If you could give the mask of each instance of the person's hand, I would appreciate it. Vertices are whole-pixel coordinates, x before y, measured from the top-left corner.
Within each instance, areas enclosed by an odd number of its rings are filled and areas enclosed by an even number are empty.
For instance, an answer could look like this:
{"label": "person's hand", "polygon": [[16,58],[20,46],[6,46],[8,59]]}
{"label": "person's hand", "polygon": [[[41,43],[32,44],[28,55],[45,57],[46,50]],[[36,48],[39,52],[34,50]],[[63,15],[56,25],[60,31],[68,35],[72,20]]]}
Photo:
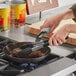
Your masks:
{"label": "person's hand", "polygon": [[59,25],[59,24],[62,19],[63,19],[64,15],[65,14],[59,14],[51,18],[46,19],[42,26],[39,28],[41,29],[49,27],[51,27],[50,33],[51,32]]}
{"label": "person's hand", "polygon": [[61,44],[65,42],[66,42],[66,38],[70,32],[70,29],[69,28],[71,24],[66,24],[68,25],[65,25],[58,30],[58,31],[53,34],[49,40],[50,47],[51,46],[56,46]]}

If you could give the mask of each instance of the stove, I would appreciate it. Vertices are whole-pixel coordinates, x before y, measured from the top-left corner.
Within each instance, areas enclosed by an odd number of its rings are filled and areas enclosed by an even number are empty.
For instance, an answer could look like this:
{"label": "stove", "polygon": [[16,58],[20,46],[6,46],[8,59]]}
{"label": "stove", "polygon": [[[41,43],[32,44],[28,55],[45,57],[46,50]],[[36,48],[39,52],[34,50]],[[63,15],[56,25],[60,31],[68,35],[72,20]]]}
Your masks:
{"label": "stove", "polygon": [[[45,59],[37,63],[22,63],[24,64],[13,63],[0,58],[0,75],[5,76],[11,76],[9,75],[15,76],[19,74],[20,73],[26,73],[34,70],[35,69],[36,69],[45,65],[53,62],[61,58],[60,56],[53,54],[49,54]],[[6,37],[0,36],[0,55],[2,55],[3,51],[2,50],[6,45],[17,42],[17,41],[7,38]]]}
{"label": "stove", "polygon": [[[75,54],[67,56],[68,57],[62,57],[58,55],[51,53],[50,53],[45,59],[37,63],[24,63],[20,64],[11,62],[3,59],[0,57],[0,76],[26,76],[24,75],[29,76],[63,76],[75,71],[76,67],[75,68],[76,61],[73,61],[72,58],[75,57]],[[0,56],[4,54],[2,49],[7,45],[12,43],[16,43],[17,41],[11,39],[1,36],[0,37]],[[38,70],[39,73],[38,74],[36,70]],[[45,69],[49,68],[48,69],[48,70]],[[55,73],[54,74],[54,75],[51,74]],[[26,75],[29,74],[31,75]],[[68,67],[68,71],[67,69]],[[51,67],[48,67],[49,66]]]}

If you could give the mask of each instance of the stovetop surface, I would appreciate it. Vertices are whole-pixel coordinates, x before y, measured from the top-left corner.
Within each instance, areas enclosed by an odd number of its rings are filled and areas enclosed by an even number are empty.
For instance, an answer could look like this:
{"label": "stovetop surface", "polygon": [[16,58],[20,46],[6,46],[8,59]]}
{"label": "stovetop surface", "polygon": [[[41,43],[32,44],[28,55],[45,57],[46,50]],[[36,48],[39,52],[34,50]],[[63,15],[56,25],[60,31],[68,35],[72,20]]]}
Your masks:
{"label": "stovetop surface", "polygon": [[[41,67],[45,65],[53,62],[61,58],[60,57],[60,56],[53,54],[50,53],[46,58],[38,63],[26,63],[22,64],[14,63],[4,60],[0,58],[0,75],[5,76],[10,76],[10,75],[14,76],[20,73],[26,73],[38,68],[39,67]],[[2,49],[7,45],[11,43],[17,42],[15,41],[10,39],[0,36],[0,54],[2,54]]]}

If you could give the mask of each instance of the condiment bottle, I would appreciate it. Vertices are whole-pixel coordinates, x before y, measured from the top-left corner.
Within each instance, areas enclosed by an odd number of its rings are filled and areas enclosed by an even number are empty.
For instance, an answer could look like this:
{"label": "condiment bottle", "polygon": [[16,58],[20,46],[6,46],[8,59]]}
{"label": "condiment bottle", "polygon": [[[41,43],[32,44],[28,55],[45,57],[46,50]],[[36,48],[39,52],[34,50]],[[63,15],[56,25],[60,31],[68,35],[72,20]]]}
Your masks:
{"label": "condiment bottle", "polygon": [[24,26],[25,25],[26,15],[26,2],[23,0],[12,0],[11,3],[11,23],[12,27],[16,27],[17,28],[21,26]]}

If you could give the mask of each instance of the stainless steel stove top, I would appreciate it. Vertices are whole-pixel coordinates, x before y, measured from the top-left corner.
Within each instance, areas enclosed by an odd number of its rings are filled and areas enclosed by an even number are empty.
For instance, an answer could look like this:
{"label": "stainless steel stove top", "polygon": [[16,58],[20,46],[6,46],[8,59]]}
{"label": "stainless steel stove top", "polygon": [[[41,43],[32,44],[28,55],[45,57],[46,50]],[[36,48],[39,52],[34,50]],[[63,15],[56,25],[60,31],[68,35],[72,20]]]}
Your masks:
{"label": "stainless steel stove top", "polygon": [[[48,56],[43,60],[41,62],[35,63],[28,63],[20,64],[8,61],[4,60],[0,58],[1,60],[0,61],[0,65],[1,69],[0,70],[0,74],[4,75],[8,75],[8,76],[12,74],[13,75],[18,75],[16,74],[25,72],[26,73],[38,68],[39,67],[40,67],[47,64],[51,63],[61,58],[57,55],[53,54],[49,54],[49,56]],[[0,56],[2,54],[3,50],[2,50],[6,45],[17,42],[15,41],[11,39],[10,39],[0,36]],[[23,72],[21,72],[19,71],[23,70]]]}
{"label": "stainless steel stove top", "polygon": [[[49,56],[48,55],[45,59],[38,63],[27,63],[21,64],[10,62],[0,58],[0,75],[3,76],[11,76],[9,75],[14,76],[18,76],[16,75],[23,76],[42,76],[44,73],[44,76],[60,76],[66,75],[74,71],[75,71],[76,67],[76,61],[73,60],[69,58],[65,57],[61,57],[55,54],[50,53]],[[0,36],[0,54],[1,56],[3,47],[11,43],[15,43],[16,41],[13,40],[5,37]],[[48,74],[46,75],[45,73],[46,73]],[[44,72],[45,71],[46,69],[46,72]],[[68,73],[66,72],[69,71]]]}

